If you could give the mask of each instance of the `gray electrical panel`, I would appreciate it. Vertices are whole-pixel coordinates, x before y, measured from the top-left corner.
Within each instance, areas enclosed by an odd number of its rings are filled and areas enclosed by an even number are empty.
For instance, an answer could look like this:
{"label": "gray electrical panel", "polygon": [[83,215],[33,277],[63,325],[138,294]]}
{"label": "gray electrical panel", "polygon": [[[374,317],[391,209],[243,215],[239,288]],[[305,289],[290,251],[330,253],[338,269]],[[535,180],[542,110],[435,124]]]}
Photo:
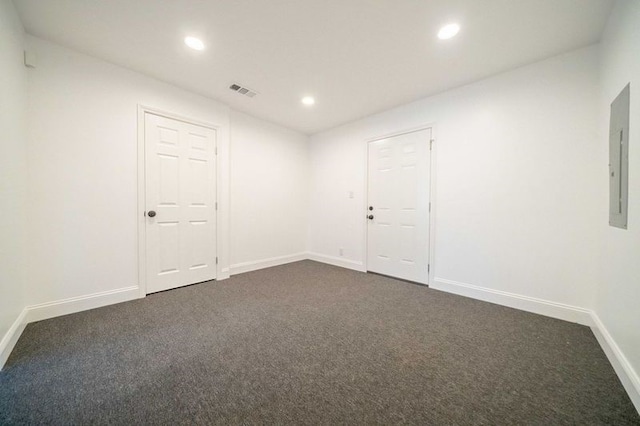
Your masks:
{"label": "gray electrical panel", "polygon": [[628,84],[616,98],[611,105],[609,137],[609,178],[610,188],[609,211],[609,225],[627,230],[628,194],[628,170],[629,140],[630,94],[630,84]]}

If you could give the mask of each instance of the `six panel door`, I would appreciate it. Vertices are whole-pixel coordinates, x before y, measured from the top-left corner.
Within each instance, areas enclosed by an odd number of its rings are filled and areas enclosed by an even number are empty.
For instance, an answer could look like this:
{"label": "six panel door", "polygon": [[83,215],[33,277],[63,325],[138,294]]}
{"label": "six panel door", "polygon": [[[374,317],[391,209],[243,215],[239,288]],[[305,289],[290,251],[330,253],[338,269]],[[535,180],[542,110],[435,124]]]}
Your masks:
{"label": "six panel door", "polygon": [[146,264],[147,294],[209,280],[216,279],[216,130],[153,114],[145,113],[145,124],[146,248]]}
{"label": "six panel door", "polygon": [[431,129],[426,129],[372,142],[368,145],[368,220],[367,269],[374,272],[428,285],[429,248],[430,150]]}

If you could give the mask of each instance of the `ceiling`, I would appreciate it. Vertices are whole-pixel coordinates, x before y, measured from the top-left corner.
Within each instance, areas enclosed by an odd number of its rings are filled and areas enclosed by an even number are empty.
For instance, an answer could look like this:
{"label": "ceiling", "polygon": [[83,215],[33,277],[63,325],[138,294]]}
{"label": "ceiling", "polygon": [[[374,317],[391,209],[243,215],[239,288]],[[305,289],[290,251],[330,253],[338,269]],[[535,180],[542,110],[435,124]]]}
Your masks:
{"label": "ceiling", "polygon": [[[223,102],[240,111],[310,134],[547,57],[598,42],[613,4],[612,0],[109,0],[14,0],[27,32],[59,43]],[[439,40],[436,35],[441,25],[456,21],[462,28],[458,36],[448,41]],[[188,34],[201,38],[207,46],[202,53],[188,49],[182,41]],[[260,93],[253,99],[227,89],[235,81]],[[312,107],[303,106],[300,101],[304,95],[313,95],[317,103]]]}

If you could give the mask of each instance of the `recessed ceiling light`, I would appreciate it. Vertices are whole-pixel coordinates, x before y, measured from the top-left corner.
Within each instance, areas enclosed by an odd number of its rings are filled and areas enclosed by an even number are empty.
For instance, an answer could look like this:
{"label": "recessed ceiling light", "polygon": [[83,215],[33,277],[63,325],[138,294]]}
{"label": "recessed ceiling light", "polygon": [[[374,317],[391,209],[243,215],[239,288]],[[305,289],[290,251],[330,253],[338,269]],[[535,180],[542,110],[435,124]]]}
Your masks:
{"label": "recessed ceiling light", "polygon": [[310,106],[315,104],[315,100],[313,97],[309,96],[304,96],[301,101],[305,105]]}
{"label": "recessed ceiling light", "polygon": [[194,37],[189,36],[184,39],[185,44],[189,47],[195,50],[201,51],[204,50],[205,46],[202,40],[199,39],[195,37]]}
{"label": "recessed ceiling light", "polygon": [[441,28],[438,33],[438,38],[444,40],[449,39],[457,35],[460,30],[460,26],[459,25],[455,23],[451,23],[451,24],[446,25]]}

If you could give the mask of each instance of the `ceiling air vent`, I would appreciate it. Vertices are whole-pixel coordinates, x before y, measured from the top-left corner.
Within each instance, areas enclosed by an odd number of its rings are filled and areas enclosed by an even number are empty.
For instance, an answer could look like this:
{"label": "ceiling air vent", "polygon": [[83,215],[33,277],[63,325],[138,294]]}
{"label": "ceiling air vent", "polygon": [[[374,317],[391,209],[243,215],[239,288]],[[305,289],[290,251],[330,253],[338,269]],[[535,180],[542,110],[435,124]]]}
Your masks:
{"label": "ceiling air vent", "polygon": [[245,87],[235,83],[228,87],[234,91],[238,93],[246,96],[251,98],[255,97],[258,93],[255,91],[246,87]]}

